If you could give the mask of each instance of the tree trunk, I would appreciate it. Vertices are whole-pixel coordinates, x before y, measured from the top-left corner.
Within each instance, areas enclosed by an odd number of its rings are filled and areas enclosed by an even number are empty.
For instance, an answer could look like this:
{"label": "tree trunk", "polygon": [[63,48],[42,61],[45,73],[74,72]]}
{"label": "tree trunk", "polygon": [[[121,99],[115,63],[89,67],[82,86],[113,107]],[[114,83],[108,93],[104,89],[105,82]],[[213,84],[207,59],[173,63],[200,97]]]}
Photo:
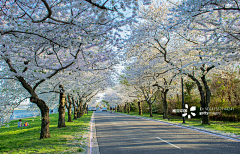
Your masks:
{"label": "tree trunk", "polygon": [[161,93],[163,93],[163,119],[167,119],[168,117],[168,109],[167,98],[167,94],[169,90],[167,89]]}
{"label": "tree trunk", "polygon": [[117,112],[121,112],[120,109],[120,105],[118,105],[117,108]]}
{"label": "tree trunk", "polygon": [[72,116],[71,118],[72,114],[72,110],[70,106],[68,109],[68,122],[73,122],[72,120]]}
{"label": "tree trunk", "polygon": [[30,102],[32,102],[36,104],[37,104],[37,105],[40,109],[42,118],[41,131],[40,135],[40,139],[49,138],[50,138],[49,123],[50,125],[49,113],[49,109],[45,102],[37,97],[31,97],[30,100]]}
{"label": "tree trunk", "polygon": [[209,109],[208,111],[209,107],[210,100],[211,94],[211,92],[206,80],[205,76],[204,74],[201,78],[204,85],[205,93],[205,98],[204,100],[206,101],[203,101],[201,106],[204,106],[205,108],[205,112],[207,112],[207,115],[202,115],[201,120],[202,118],[202,124],[210,124],[209,115],[208,116],[209,112]]}
{"label": "tree trunk", "polygon": [[64,127],[66,127],[65,122],[65,102],[66,104],[65,99],[66,98],[64,93],[62,92],[61,91],[60,96],[59,109],[59,113],[58,126],[59,128]]}
{"label": "tree trunk", "polygon": [[82,100],[80,99],[78,103],[77,117],[77,118],[81,118],[83,114]]}
{"label": "tree trunk", "polygon": [[129,115],[130,112],[130,103],[127,103],[127,109]]}
{"label": "tree trunk", "polygon": [[72,101],[70,97],[70,95],[68,95],[68,101],[69,105],[68,106],[66,101],[66,106],[68,110],[68,122],[73,122],[72,119],[71,115],[72,117]]}
{"label": "tree trunk", "polygon": [[152,112],[152,104],[149,102],[147,102],[149,106],[150,117],[153,117]]}
{"label": "tree trunk", "polygon": [[85,103],[82,108],[82,112],[81,110],[80,114],[81,112],[80,117],[82,117],[86,112],[86,103]]}
{"label": "tree trunk", "polygon": [[199,81],[193,76],[189,74],[187,75],[197,84],[199,93],[200,93],[201,101],[200,100],[201,108],[200,112],[205,114],[203,115],[201,115],[202,123],[203,124],[210,124],[209,117],[208,112],[209,114],[208,108],[209,102],[210,104],[210,99],[211,93],[209,88],[207,84],[207,82],[205,78],[205,75],[202,76],[201,79],[204,85],[205,89],[205,92],[203,88],[203,87]]}
{"label": "tree trunk", "polygon": [[128,112],[126,110],[127,106],[125,102],[124,111],[124,113]]}
{"label": "tree trunk", "polygon": [[142,115],[142,108],[141,101],[138,101],[138,111],[139,111],[138,115]]}
{"label": "tree trunk", "polygon": [[74,98],[72,96],[72,101],[74,109],[74,119],[77,119],[77,107],[75,103]]}

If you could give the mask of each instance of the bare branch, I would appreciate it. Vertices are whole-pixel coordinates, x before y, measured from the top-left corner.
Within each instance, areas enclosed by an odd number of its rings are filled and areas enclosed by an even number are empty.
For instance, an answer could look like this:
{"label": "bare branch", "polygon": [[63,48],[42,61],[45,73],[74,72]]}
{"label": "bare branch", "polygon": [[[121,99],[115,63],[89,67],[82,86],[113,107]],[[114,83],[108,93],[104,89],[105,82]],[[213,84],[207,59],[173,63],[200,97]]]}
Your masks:
{"label": "bare branch", "polygon": [[[49,79],[53,77],[55,75],[62,70],[63,70],[69,67],[75,63],[73,60],[72,62],[67,65],[56,70],[51,74],[47,77],[45,78]],[[36,88],[47,79],[43,79],[39,81],[33,88],[34,92]],[[74,58],[77,59],[78,55],[80,51],[80,50],[79,48]]]}
{"label": "bare branch", "polygon": [[94,6],[95,6],[101,9],[106,10],[114,11],[116,10],[105,7],[105,5],[107,1],[102,5],[100,5],[96,3],[92,2],[92,0],[84,0],[87,2],[93,5]]}
{"label": "bare branch", "polygon": [[45,39],[52,43],[64,48],[68,48],[64,46],[63,46],[60,44],[46,37],[36,33],[30,32],[26,32],[15,30],[9,30],[11,31],[2,32],[1,34],[3,35],[8,34],[21,33],[25,34],[34,35]]}
{"label": "bare branch", "polygon": [[58,91],[49,91],[47,92],[43,92],[39,93],[39,95],[49,93],[61,93]]}
{"label": "bare branch", "polygon": [[184,37],[184,36],[177,32],[176,32],[178,35],[187,41],[195,44],[199,44],[197,42],[193,41],[188,38]]}
{"label": "bare branch", "polygon": [[63,66],[60,59],[59,58],[55,49],[54,44],[53,46],[53,50],[62,68]]}

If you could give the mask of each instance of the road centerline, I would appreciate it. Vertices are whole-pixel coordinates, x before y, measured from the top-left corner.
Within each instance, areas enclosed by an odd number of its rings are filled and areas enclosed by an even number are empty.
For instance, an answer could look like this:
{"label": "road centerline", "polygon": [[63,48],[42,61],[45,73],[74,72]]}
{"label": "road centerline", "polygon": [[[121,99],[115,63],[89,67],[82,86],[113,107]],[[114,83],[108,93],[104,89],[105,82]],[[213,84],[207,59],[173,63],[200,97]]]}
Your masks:
{"label": "road centerline", "polygon": [[164,142],[169,144],[170,145],[175,147],[176,148],[181,149],[181,148],[171,143],[164,140],[159,137],[155,137],[158,139]]}

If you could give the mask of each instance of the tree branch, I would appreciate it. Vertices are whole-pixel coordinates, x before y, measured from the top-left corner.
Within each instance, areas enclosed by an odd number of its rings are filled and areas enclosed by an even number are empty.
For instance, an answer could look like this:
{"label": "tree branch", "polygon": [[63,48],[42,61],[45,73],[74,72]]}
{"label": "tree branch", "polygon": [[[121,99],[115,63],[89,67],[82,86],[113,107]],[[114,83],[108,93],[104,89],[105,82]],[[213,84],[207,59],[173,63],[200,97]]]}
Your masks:
{"label": "tree branch", "polygon": [[96,3],[92,2],[92,0],[84,0],[87,2],[93,5],[94,6],[95,6],[101,9],[106,10],[114,11],[116,10],[105,7],[105,3],[106,4],[108,0],[102,5],[100,5]]}
{"label": "tree branch", "polygon": [[42,38],[47,40],[52,43],[64,48],[69,48],[64,46],[63,46],[60,44],[46,37],[39,34],[38,34],[31,32],[26,32],[15,30],[9,30],[11,31],[2,32],[1,34],[3,35],[8,34],[21,33],[25,34],[34,35]]}
{"label": "tree branch", "polygon": [[[62,70],[63,70],[69,67],[75,63],[74,61],[72,62],[67,65],[56,70],[51,74],[47,77],[45,78],[49,79],[53,77],[55,75]],[[47,79],[43,79],[41,80],[37,83],[36,84],[33,88],[34,92],[36,88]],[[79,48],[75,56],[74,57],[76,60],[77,58],[77,57],[80,51],[80,50]]]}

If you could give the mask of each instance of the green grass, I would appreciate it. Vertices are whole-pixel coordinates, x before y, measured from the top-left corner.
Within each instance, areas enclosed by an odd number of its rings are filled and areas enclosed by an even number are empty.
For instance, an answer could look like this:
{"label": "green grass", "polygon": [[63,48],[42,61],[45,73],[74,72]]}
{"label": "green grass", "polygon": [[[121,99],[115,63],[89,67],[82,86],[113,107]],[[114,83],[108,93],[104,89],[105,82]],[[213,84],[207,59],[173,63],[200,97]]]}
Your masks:
{"label": "green grass", "polygon": [[9,123],[9,128],[7,125],[1,128],[0,129],[0,153],[7,154],[12,153],[10,154],[21,153],[21,154],[28,153],[47,153],[49,154],[66,153],[83,152],[86,145],[86,139],[82,136],[86,136],[89,131],[89,123],[91,118],[92,112],[89,112],[88,115],[85,115],[81,118],[76,119],[78,120],[72,120],[75,122],[67,122],[67,113],[65,117],[67,127],[58,128],[58,114],[50,114],[50,132],[51,138],[43,139],[40,140],[40,136],[41,122],[40,117],[23,119],[22,120],[23,124],[26,120],[29,124],[29,126],[23,127],[18,128],[17,124],[19,120],[14,120]]}
{"label": "green grass", "polygon": [[[143,113],[142,115],[138,115],[138,112],[131,112],[130,115],[139,116],[153,119],[160,120],[168,122],[182,125],[187,126],[191,126],[196,127],[202,129],[213,131],[215,132],[234,136],[234,134],[240,137],[240,122],[236,122],[220,121],[210,121],[210,125],[205,125],[201,124],[201,119],[196,118],[192,119],[185,118],[185,124],[182,124],[182,117],[172,116],[171,115],[169,119],[170,120],[166,119],[161,118],[164,116],[157,114],[153,114],[153,118],[152,116],[151,118],[149,113]],[[126,114],[125,112],[124,114]]]}

